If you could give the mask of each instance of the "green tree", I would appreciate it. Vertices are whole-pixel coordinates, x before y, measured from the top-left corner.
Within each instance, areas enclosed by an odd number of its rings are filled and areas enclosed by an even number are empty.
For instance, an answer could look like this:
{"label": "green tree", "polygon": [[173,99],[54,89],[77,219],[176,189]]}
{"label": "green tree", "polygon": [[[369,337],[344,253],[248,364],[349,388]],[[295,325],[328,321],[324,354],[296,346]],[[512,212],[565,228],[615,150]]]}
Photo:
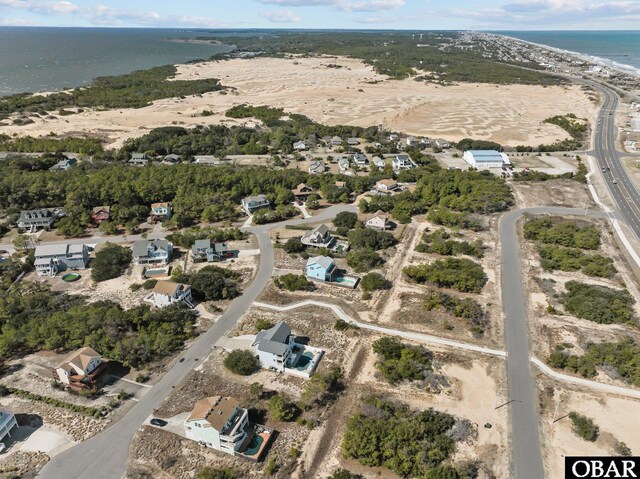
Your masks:
{"label": "green tree", "polygon": [[376,272],[372,272],[367,274],[362,277],[360,284],[362,289],[366,292],[370,292],[376,290],[389,289],[391,286],[391,282],[385,279],[385,277],[381,274]]}
{"label": "green tree", "polygon": [[235,350],[230,353],[227,356],[224,360],[225,367],[235,374],[246,376],[250,375],[256,372],[260,369],[260,364],[258,358],[251,352],[247,350]]}
{"label": "green tree", "polygon": [[348,212],[341,212],[336,215],[333,221],[334,226],[337,228],[346,228],[350,229],[354,228],[358,221],[358,216],[356,213]]}
{"label": "green tree", "polygon": [[300,237],[293,237],[288,239],[283,248],[286,252],[291,254],[294,253],[298,253],[302,252],[306,250],[306,246],[302,242]]}
{"label": "green tree", "polygon": [[354,249],[349,252],[346,257],[347,263],[355,271],[359,273],[366,272],[377,267],[382,265],[384,261],[374,250],[366,249]]}
{"label": "green tree", "polygon": [[282,393],[277,393],[270,398],[268,402],[268,408],[271,415],[275,420],[289,422],[295,420],[299,414],[299,410],[286,394]]}
{"label": "green tree", "polygon": [[131,249],[114,244],[108,243],[97,252],[91,263],[91,275],[93,280],[97,282],[101,282],[121,276],[129,265],[132,258],[132,253]]}

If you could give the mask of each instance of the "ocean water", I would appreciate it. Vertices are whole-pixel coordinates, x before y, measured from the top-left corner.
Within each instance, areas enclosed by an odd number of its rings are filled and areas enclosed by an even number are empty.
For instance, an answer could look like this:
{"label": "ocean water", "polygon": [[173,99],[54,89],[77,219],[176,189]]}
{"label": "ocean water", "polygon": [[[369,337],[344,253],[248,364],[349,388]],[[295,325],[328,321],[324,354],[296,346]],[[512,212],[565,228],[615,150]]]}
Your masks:
{"label": "ocean water", "polygon": [[203,35],[204,31],[171,29],[54,28],[0,27],[0,96],[17,93],[59,90],[64,88],[81,86],[89,83],[95,77],[128,73],[135,70],[170,64],[179,63],[201,58],[206,59],[219,52],[228,51],[227,46],[169,41],[170,39],[191,38]]}
{"label": "ocean water", "polygon": [[617,66],[640,75],[640,31],[495,31],[497,33],[531,42],[585,55],[604,64]]}

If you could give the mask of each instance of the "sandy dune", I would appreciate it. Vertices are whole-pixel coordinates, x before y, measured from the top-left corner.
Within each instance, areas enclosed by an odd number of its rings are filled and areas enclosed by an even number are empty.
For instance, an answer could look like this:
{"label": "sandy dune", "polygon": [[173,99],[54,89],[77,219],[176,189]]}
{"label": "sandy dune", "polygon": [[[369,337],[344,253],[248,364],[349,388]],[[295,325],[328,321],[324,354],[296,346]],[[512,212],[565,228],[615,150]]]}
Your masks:
{"label": "sandy dune", "polygon": [[[23,127],[7,126],[0,127],[0,133],[41,136],[53,131],[58,134],[73,133],[102,134],[118,147],[125,138],[138,136],[151,128],[173,124],[188,125],[217,123],[221,121],[235,122],[224,117],[224,111],[235,104],[245,103],[283,107],[288,111],[304,114],[322,123],[362,126],[380,125],[410,134],[444,138],[455,141],[465,137],[471,137],[497,141],[509,145],[550,143],[568,136],[557,126],[541,123],[544,119],[556,114],[575,113],[578,117],[594,118],[596,107],[577,86],[551,87],[516,85],[462,84],[444,87],[408,79],[399,81],[386,79],[358,60],[343,58],[310,58],[288,59],[261,58],[179,65],[177,79],[220,78],[222,83],[237,90],[226,94],[216,92],[197,97],[161,100],[146,108],[84,113],[50,120],[37,119],[35,123]],[[210,110],[215,114],[207,117],[201,116],[202,110]]]}

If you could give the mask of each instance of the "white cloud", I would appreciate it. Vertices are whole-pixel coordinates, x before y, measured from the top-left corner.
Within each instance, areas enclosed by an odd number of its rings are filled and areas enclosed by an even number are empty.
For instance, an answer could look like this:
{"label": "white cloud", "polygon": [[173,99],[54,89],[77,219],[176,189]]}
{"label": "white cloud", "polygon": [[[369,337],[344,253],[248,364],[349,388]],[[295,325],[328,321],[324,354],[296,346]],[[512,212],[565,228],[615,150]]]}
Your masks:
{"label": "white cloud", "polygon": [[582,0],[518,0],[498,7],[489,9],[467,10],[455,9],[441,13],[449,16],[474,19],[486,26],[495,26],[503,28],[509,24],[517,27],[529,25],[541,26],[556,25],[579,25],[588,22],[609,22],[613,20],[628,22],[638,21],[640,17],[640,2],[624,0],[620,1],[607,1],[601,2]]}
{"label": "white cloud", "polygon": [[357,12],[372,12],[389,10],[404,6],[406,0],[258,0],[260,3],[280,6],[299,7],[330,6],[342,11]]}
{"label": "white cloud", "polygon": [[17,18],[1,17],[0,18],[0,26],[33,26],[37,25],[34,22],[27,20]]}
{"label": "white cloud", "polygon": [[259,12],[259,16],[266,19],[272,23],[296,23],[300,21],[300,18],[291,11],[289,10],[278,10],[276,11],[265,11]]}
{"label": "white cloud", "polygon": [[123,9],[115,9],[101,4],[90,6],[81,6],[68,1],[0,0],[0,8],[5,7],[10,9],[27,11],[44,15],[61,14],[72,15],[83,19],[94,25],[105,26],[112,26],[130,24],[142,26],[161,26],[210,27],[223,27],[228,25],[206,17],[179,15],[161,15],[152,11],[143,11]]}

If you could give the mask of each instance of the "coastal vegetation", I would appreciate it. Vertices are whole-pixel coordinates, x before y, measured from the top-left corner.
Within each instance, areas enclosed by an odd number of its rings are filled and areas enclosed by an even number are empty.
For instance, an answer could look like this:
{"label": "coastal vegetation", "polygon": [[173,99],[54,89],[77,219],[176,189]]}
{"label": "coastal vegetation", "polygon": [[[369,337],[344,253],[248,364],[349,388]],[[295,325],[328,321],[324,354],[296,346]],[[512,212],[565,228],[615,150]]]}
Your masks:
{"label": "coastal vegetation", "polygon": [[568,415],[572,423],[572,429],[575,434],[585,440],[591,442],[595,442],[599,435],[599,428],[594,421],[590,418],[573,411]]}
{"label": "coastal vegetation", "polygon": [[447,258],[444,260],[438,260],[428,264],[422,264],[414,266],[409,266],[404,269],[405,274],[411,279],[418,283],[430,283],[442,288],[451,288],[461,292],[479,293],[486,283],[488,279],[481,265],[471,260],[464,258]]}
{"label": "coastal vegetation", "polygon": [[488,324],[486,313],[480,304],[474,298],[460,298],[435,289],[430,289],[425,295],[423,306],[426,311],[441,310],[457,318],[464,319],[468,323],[470,330],[474,337],[479,338],[483,336]]}
{"label": "coastal vegetation", "polygon": [[541,265],[545,270],[552,271],[556,270],[567,271],[580,271],[585,274],[591,276],[608,278],[617,272],[612,259],[598,254],[586,254],[579,249],[562,247],[553,245],[538,245],[537,248],[541,258]]}
{"label": "coastal vegetation", "polygon": [[352,458],[369,467],[385,467],[401,477],[409,477],[441,479],[448,478],[460,479],[474,477],[471,466],[464,465],[452,465],[450,459],[455,451],[456,440],[466,440],[468,435],[461,437],[451,434],[457,422],[453,416],[430,408],[423,411],[412,410],[406,404],[369,396],[363,398],[358,411],[348,419],[342,444],[342,448],[345,458]]}
{"label": "coastal vegetation", "polygon": [[7,96],[0,98],[0,120],[14,113],[34,114],[45,115],[49,112],[66,108],[140,108],[146,106],[159,99],[201,94],[224,89],[218,79],[180,80],[172,80],[177,70],[174,65],[167,65],[116,76],[99,77],[94,80],[90,86],[68,90],[47,95],[35,95],[28,93]]}
{"label": "coastal vegetation", "polygon": [[589,225],[583,226],[574,221],[570,221],[553,218],[547,218],[535,219],[533,218],[526,221],[524,227],[524,235],[525,239],[539,241],[546,244],[557,245],[572,248],[578,248],[590,250],[595,250],[599,248],[600,244],[600,231],[594,226]]}
{"label": "coastal vegetation", "polygon": [[552,367],[567,370],[588,378],[597,376],[598,368],[612,372],[635,386],[640,386],[640,365],[637,360],[640,355],[640,346],[630,337],[625,337],[616,342],[591,343],[586,345],[583,355],[570,354],[565,348],[559,347],[548,357],[548,364]]}
{"label": "coastal vegetation", "polygon": [[422,241],[416,248],[416,252],[427,253],[434,253],[447,256],[467,255],[477,258],[482,258],[484,254],[482,242],[479,240],[474,241],[473,243],[451,239],[451,234],[447,233],[444,229],[439,229],[430,233],[427,229],[423,234]]}
{"label": "coastal vegetation", "polygon": [[147,305],[141,305],[125,311],[116,303],[109,301],[88,302],[84,297],[52,292],[42,286],[27,282],[15,284],[10,291],[0,294],[0,327],[3,333],[0,337],[0,360],[4,361],[14,356],[40,350],[75,349],[89,344],[107,358],[135,367],[141,366],[160,359],[180,349],[186,340],[196,335],[195,326],[196,313],[191,310],[173,307],[151,310]]}
{"label": "coastal vegetation", "polygon": [[251,351],[238,349],[230,352],[224,359],[224,366],[235,374],[246,376],[250,375],[256,372],[260,369],[260,364],[258,358]]}
{"label": "coastal vegetation", "polygon": [[[480,50],[454,48],[453,43],[457,38],[458,32],[425,32],[418,41],[412,33],[391,32],[368,33],[346,32],[316,33],[281,32],[277,35],[243,36],[212,38],[219,41],[236,45],[239,52],[259,51],[268,56],[282,57],[286,54],[307,55],[342,55],[359,59],[373,67],[376,72],[398,80],[416,75],[416,80],[444,84],[455,82],[472,82],[506,84],[559,84],[562,80],[540,71],[524,70],[515,65],[496,62],[482,55]],[[532,63],[526,64],[531,69]]]}
{"label": "coastal vegetation", "polygon": [[132,256],[132,249],[115,244],[107,244],[95,254],[94,258],[91,262],[91,276],[94,281],[100,282],[119,277],[122,275],[131,262]]}
{"label": "coastal vegetation", "polygon": [[566,311],[574,316],[601,324],[625,323],[636,324],[633,307],[635,301],[630,293],[625,290],[618,290],[604,286],[588,284],[572,280],[565,283],[566,292],[560,296],[560,301]]}
{"label": "coastal vegetation", "polygon": [[[78,153],[82,155],[94,155],[103,151],[102,145],[100,140],[96,138],[80,137],[69,137],[59,138],[52,135],[36,138],[30,136],[12,137],[0,133],[0,151],[18,152],[27,153],[54,153],[71,152]],[[16,159],[7,161],[20,161]]]}

